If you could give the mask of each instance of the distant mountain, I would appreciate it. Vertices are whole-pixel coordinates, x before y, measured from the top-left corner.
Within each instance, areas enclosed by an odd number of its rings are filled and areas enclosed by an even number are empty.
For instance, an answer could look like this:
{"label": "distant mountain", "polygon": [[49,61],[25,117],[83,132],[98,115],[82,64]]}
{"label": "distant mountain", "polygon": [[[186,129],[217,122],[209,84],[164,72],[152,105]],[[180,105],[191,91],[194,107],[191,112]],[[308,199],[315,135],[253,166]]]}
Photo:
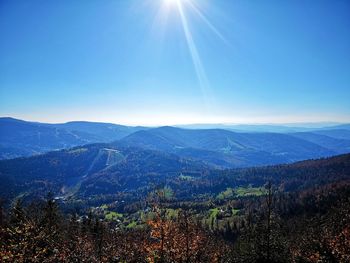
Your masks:
{"label": "distant mountain", "polygon": [[350,140],[350,130],[344,129],[332,129],[328,130],[317,130],[312,132],[314,133],[324,135],[338,139],[341,139]]}
{"label": "distant mountain", "polygon": [[174,155],[155,151],[124,147],[107,144],[93,144],[65,150],[51,152],[46,154],[24,158],[19,158],[0,161],[0,189],[1,197],[12,198],[20,194],[32,197],[36,196],[48,191],[52,191],[57,195],[65,196],[76,195],[91,195],[115,193],[119,191],[126,191],[151,187],[154,184],[165,183],[167,178],[189,172],[193,174],[209,170],[208,166],[201,163],[184,159]]}
{"label": "distant mountain", "polygon": [[[59,124],[53,124],[30,122],[9,118],[0,118],[0,159],[7,159],[40,154],[55,150],[65,149],[81,145],[119,141],[125,146],[156,150],[177,155],[181,157],[202,161],[220,168],[224,167],[228,168],[237,167],[258,166],[272,164],[285,163],[312,158],[316,158],[349,152],[350,130],[345,129],[348,125],[329,126],[325,129],[321,128],[315,129],[299,127],[293,128],[285,126],[263,125],[236,125],[236,127],[252,129],[248,132],[239,132],[228,129],[182,129],[174,127],[149,128],[143,127],[132,127],[108,123],[101,123],[77,121]],[[280,133],[262,132],[256,132],[271,129],[280,130]],[[220,125],[227,128],[232,126]],[[344,129],[336,129],[340,127]]]}
{"label": "distant mountain", "polygon": [[239,132],[274,132],[278,133],[295,132],[299,132],[312,130],[311,128],[303,127],[297,127],[280,125],[258,124],[191,124],[187,125],[177,125],[176,127],[180,128],[189,129],[222,129],[234,131]]}
{"label": "distant mountain", "polygon": [[105,123],[79,122],[72,122],[61,124],[50,124],[33,122],[29,122],[11,118],[0,118],[0,159],[7,159],[44,153],[49,151],[73,147],[75,146],[98,142],[107,142],[114,141],[141,129],[144,129],[141,127],[130,127]]}
{"label": "distant mountain", "polygon": [[338,125],[333,125],[329,127],[323,129],[330,130],[349,130],[350,132],[350,124],[340,124]]}
{"label": "distant mountain", "polygon": [[279,124],[280,125],[274,124],[196,124],[182,125],[178,125],[175,127],[190,129],[222,129],[234,131],[239,132],[266,132],[281,133],[304,132],[308,132],[317,130],[340,129],[346,129],[350,130],[350,124],[343,124],[333,123],[329,122],[329,123],[322,122],[320,123],[301,123]]}
{"label": "distant mountain", "polygon": [[336,154],[336,152],[309,141],[285,134],[271,133],[239,133],[226,130],[214,129],[203,129],[197,130],[183,129],[171,127],[161,127],[135,132],[119,141],[124,145],[137,147],[162,151],[176,154],[183,157],[204,161],[211,165],[226,167],[242,167],[282,163],[287,163],[307,159],[328,156]]}
{"label": "distant mountain", "polygon": [[291,135],[304,140],[320,145],[337,153],[337,154],[348,153],[350,152],[350,131],[334,130],[324,130],[326,131],[312,132],[307,132],[293,133],[289,135]]}
{"label": "distant mountain", "polygon": [[73,122],[69,122],[61,124],[51,124],[49,125],[57,128],[66,130],[72,132],[79,132],[91,134],[95,137],[96,142],[109,142],[117,140],[122,138],[136,131],[146,129],[146,127],[133,127],[120,125],[116,124],[106,123],[91,122],[81,121],[75,121]]}

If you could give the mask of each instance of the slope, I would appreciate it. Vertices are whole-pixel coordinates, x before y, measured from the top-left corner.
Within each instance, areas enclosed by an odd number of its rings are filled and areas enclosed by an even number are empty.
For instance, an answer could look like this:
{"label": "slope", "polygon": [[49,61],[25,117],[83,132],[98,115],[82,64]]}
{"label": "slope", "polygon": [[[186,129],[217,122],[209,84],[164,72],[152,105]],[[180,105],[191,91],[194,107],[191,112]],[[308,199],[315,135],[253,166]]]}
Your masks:
{"label": "slope", "polygon": [[141,148],[159,150],[177,154],[184,157],[203,160],[212,165],[216,165],[226,167],[240,167],[281,163],[292,162],[300,160],[334,155],[335,152],[319,145],[296,137],[285,134],[271,133],[238,133],[230,131],[217,129],[201,130],[189,130],[171,127],[163,127],[136,132],[120,140],[123,145],[141,147]]}

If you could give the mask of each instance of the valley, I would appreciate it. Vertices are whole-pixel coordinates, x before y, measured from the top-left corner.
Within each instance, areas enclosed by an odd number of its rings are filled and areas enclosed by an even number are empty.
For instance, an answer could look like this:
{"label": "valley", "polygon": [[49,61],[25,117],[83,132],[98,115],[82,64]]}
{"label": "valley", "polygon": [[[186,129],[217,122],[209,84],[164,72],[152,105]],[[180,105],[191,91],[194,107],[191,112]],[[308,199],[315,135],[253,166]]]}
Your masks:
{"label": "valley", "polygon": [[[148,262],[147,258],[156,253],[156,257],[165,257],[167,262],[179,262],[179,257],[190,262],[196,262],[196,255],[202,255],[198,262],[257,262],[268,259],[268,262],[290,262],[294,260],[308,260],[318,254],[325,262],[336,259],[343,263],[350,257],[341,240],[349,240],[347,229],[349,221],[350,157],[348,149],[347,131],[329,130],[280,134],[276,133],[246,133],[217,129],[204,129],[194,130],[171,127],[158,127],[136,131],[109,142],[88,143],[33,155],[26,157],[0,160],[1,221],[4,228],[0,231],[10,246],[19,247],[18,253],[8,257],[9,261],[20,256],[23,246],[35,246],[38,250],[41,244],[28,239],[17,245],[16,241],[25,234],[46,245],[44,251],[68,251],[68,262],[81,249],[80,259],[88,257],[94,262],[124,261],[129,262]],[[122,239],[126,247],[115,246],[114,239]],[[42,257],[36,252],[26,252],[26,257]],[[57,255],[43,252],[43,256],[56,260]],[[340,217],[343,222],[335,228],[332,224]],[[13,249],[3,244],[1,248],[13,253]],[[187,253],[180,251],[186,244],[190,247]],[[161,248],[163,238],[169,244]],[[79,242],[83,238],[89,248]],[[51,218],[51,223],[47,224],[44,218]],[[14,134],[19,141],[22,135]],[[33,145],[40,146],[37,141],[33,141]],[[46,239],[42,240],[40,235],[46,235]],[[63,243],[56,243],[57,238]],[[56,230],[51,232],[53,226]]]}

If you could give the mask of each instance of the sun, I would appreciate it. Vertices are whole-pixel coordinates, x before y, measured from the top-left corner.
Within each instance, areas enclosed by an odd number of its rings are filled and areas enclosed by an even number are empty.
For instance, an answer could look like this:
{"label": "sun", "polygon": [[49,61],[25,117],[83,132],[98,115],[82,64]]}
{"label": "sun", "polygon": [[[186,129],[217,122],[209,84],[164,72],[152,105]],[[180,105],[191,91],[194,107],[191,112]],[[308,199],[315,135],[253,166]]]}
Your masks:
{"label": "sun", "polygon": [[183,0],[162,0],[168,5],[174,5],[181,4],[182,1],[185,1]]}
{"label": "sun", "polygon": [[185,40],[187,43],[189,54],[193,63],[193,67],[198,80],[198,83],[202,93],[204,102],[208,108],[211,106],[213,100],[212,91],[205,69],[201,59],[200,54],[197,48],[195,40],[191,30],[191,20],[189,15],[188,17],[188,13],[192,12],[192,16],[196,15],[214,34],[226,43],[227,43],[226,39],[222,35],[210,21],[203,12],[200,7],[200,0],[159,0],[160,6],[159,17],[161,22],[156,24],[164,26],[169,16],[174,13],[176,13],[179,15],[172,17],[180,20],[182,26]]}

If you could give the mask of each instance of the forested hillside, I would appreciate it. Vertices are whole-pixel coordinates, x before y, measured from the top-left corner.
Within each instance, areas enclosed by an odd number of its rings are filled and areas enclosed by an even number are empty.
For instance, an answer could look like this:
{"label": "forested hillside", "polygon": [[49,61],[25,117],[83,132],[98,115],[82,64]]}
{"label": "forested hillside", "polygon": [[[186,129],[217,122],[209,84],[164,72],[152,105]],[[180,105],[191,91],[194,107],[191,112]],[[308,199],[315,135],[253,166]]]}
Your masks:
{"label": "forested hillside", "polygon": [[[188,130],[169,127],[162,127],[135,132],[115,142],[89,144],[27,157],[0,161],[0,256],[2,262],[274,262],[349,262],[350,228],[350,154],[308,160],[291,163],[291,161],[316,156],[322,157],[337,152],[347,152],[347,139],[339,138],[345,134],[336,129],[326,132],[336,134],[338,139],[324,134],[307,132],[287,134],[259,133],[238,133],[222,130]],[[72,129],[89,123],[66,124]],[[265,165],[283,162],[287,163],[275,165]],[[328,147],[319,146],[320,141]],[[101,132],[101,127],[94,127]]]}
{"label": "forested hillside", "polygon": [[[115,191],[78,192],[66,198],[49,194],[45,197],[40,197],[24,200],[20,194],[10,205],[4,198],[1,203],[0,232],[1,237],[0,252],[2,262],[74,262],[78,261],[97,262],[349,262],[350,228],[350,155],[343,155],[331,158],[306,161],[293,164],[255,168],[227,170],[210,170],[206,167],[187,162],[168,156],[166,165],[158,167],[167,180],[157,181],[145,190],[138,180],[151,180],[157,177],[153,169],[159,161],[166,157],[147,152],[140,152],[143,160],[150,158],[155,164],[150,163],[148,167],[149,174],[142,173],[146,177],[134,177],[133,172],[129,174],[135,183],[122,191],[118,191],[121,170],[111,166],[111,173],[106,169],[93,175],[90,181],[84,183],[91,184],[92,189],[112,189],[116,186]],[[173,169],[178,171],[177,175],[167,173]],[[47,174],[43,181],[48,182],[51,175]],[[190,167],[197,172],[186,173]],[[122,162],[115,156],[114,162]],[[60,154],[72,154],[64,151]],[[114,186],[105,188],[105,184]],[[49,192],[45,187],[41,190]]]}
{"label": "forested hillside", "polygon": [[10,118],[0,118],[0,159],[8,159],[36,155],[55,150],[70,148],[75,146],[93,143],[99,143],[115,141],[134,132],[146,128],[142,127],[132,127],[107,123],[81,122],[71,122],[60,124],[54,124],[31,122]]}
{"label": "forested hillside", "polygon": [[263,132],[257,128],[255,132],[236,131],[221,129],[183,129],[172,127],[149,128],[145,127],[135,127],[106,123],[83,122],[79,121],[55,124],[28,122],[11,118],[0,118],[0,159],[9,159],[17,157],[25,157],[42,154],[55,150],[68,149],[72,147],[85,145],[93,143],[114,143],[114,145],[160,151],[170,154],[175,154],[180,157],[200,161],[217,168],[229,168],[261,166],[294,162],[314,158],[326,157],[350,152],[350,134],[345,125],[332,128],[311,130],[307,132],[285,133]]}
{"label": "forested hillside", "polygon": [[[203,161],[211,165],[228,168],[239,167],[258,166],[291,162],[313,158],[335,155],[337,152],[323,146],[319,140],[318,144],[310,141],[286,134],[270,133],[239,133],[226,130],[216,129],[189,130],[170,127],[162,127],[136,132],[120,140],[123,145],[133,146],[167,152],[179,155],[179,156]],[[347,152],[347,145],[337,146]]]}

